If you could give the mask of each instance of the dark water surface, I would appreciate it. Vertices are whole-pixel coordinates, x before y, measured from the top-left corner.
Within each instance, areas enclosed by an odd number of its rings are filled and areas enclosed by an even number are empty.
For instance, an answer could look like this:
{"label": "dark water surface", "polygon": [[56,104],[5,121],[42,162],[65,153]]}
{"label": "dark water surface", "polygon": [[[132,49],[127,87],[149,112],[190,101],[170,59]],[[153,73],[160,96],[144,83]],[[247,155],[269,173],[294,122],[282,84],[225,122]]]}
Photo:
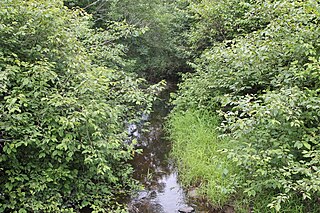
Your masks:
{"label": "dark water surface", "polygon": [[175,89],[174,86],[169,84],[168,89],[161,94],[160,100],[155,103],[153,112],[148,119],[150,123],[148,132],[144,133],[139,133],[139,129],[134,133],[139,142],[138,148],[142,148],[143,152],[135,157],[132,163],[135,170],[134,178],[138,180],[144,185],[145,189],[138,192],[136,196],[131,199],[128,205],[130,213],[176,213],[181,207],[191,206],[195,208],[197,212],[214,212],[202,204],[187,198],[186,193],[179,184],[177,175],[177,171],[172,160],[169,155],[171,148],[171,142],[166,138],[163,127],[165,122],[165,118],[170,111],[167,104],[169,97],[169,93]]}

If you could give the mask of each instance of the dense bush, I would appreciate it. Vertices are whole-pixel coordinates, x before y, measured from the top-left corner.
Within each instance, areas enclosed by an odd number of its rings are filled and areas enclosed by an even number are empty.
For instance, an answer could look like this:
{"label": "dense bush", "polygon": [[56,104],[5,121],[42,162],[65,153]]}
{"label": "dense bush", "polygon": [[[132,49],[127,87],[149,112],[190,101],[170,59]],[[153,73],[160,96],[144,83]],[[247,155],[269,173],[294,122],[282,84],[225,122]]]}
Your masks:
{"label": "dense bush", "polygon": [[[248,196],[254,196],[271,190],[274,191],[274,199],[267,205],[279,210],[282,203],[290,200],[298,195],[303,199],[309,199],[310,206],[315,205],[320,190],[319,175],[319,138],[318,134],[319,104],[319,98],[306,94],[297,88],[291,88],[278,91],[269,92],[260,96],[258,101],[254,97],[249,95],[234,103],[236,105],[233,110],[223,113],[225,119],[224,130],[234,137],[234,143],[241,144],[240,149],[229,149],[230,158],[236,161],[246,175],[246,180],[243,187]],[[306,211],[311,212],[313,207],[311,207]]]}
{"label": "dense bush", "polygon": [[[223,121],[220,128],[224,132],[221,136],[228,136],[235,144],[240,145],[240,149],[228,149],[229,157],[237,163],[246,179],[241,185],[242,190],[246,196],[254,200],[264,194],[271,196],[268,206],[278,211],[284,203],[299,203],[302,211],[315,212],[319,211],[316,202],[319,196],[320,185],[319,178],[319,120],[320,116],[319,103],[319,63],[320,57],[319,32],[320,4],[316,1],[300,1],[290,0],[268,1],[234,1],[230,0],[214,4],[209,1],[196,1],[190,4],[195,6],[187,11],[195,14],[197,18],[189,34],[190,43],[199,44],[196,48],[201,49],[201,55],[192,63],[197,73],[185,75],[174,101],[176,111],[182,111],[190,108],[211,110],[221,114]],[[231,16],[232,10],[219,10],[215,8],[229,8],[230,3],[238,12]],[[219,32],[224,32],[226,36],[220,36]],[[219,19],[213,18],[219,14]],[[259,204],[255,203],[256,209]]]}
{"label": "dense bush", "polygon": [[70,10],[63,6],[63,2],[58,0],[48,1],[44,0],[36,1],[2,0],[0,4],[0,106],[1,113],[0,130],[0,212],[74,212],[84,207],[89,207],[97,212],[109,212],[119,208],[116,204],[116,197],[123,194],[132,187],[131,169],[126,162],[135,152],[132,145],[123,143],[126,138],[125,123],[129,122],[142,113],[146,113],[150,110],[153,92],[157,90],[157,86],[147,88],[143,80],[129,75],[120,70],[121,64],[129,62],[122,59],[123,51],[119,46],[109,46],[105,39],[117,37],[111,31],[95,31],[90,28],[90,18],[81,10]]}
{"label": "dense bush", "polygon": [[64,0],[65,4],[71,8],[76,6],[80,6],[93,15],[95,26],[101,28],[106,29],[113,28],[114,22],[132,26],[134,29],[126,31],[127,35],[113,42],[114,44],[126,46],[126,57],[133,62],[131,67],[127,67],[127,69],[140,75],[152,81],[164,78],[174,78],[177,72],[183,71],[188,68],[185,64],[185,57],[179,54],[180,52],[175,41],[177,37],[177,29],[181,27],[175,23],[176,16],[174,14],[177,3],[170,0],[138,0],[134,1],[126,0],[119,1],[115,0],[104,1],[100,0],[94,2],[87,0]]}

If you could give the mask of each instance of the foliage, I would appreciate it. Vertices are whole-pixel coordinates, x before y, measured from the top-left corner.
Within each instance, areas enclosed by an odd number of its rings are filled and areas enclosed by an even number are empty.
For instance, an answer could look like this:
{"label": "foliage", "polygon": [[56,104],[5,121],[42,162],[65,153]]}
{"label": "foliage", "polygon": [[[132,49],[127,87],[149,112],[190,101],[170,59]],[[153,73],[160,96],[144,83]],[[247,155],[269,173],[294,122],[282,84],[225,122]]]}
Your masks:
{"label": "foliage", "polygon": [[185,58],[180,55],[181,52],[175,43],[175,39],[178,38],[176,30],[181,27],[175,23],[176,17],[174,14],[177,2],[169,0],[164,1],[160,0],[138,0],[134,1],[126,0],[111,0],[107,1],[99,0],[93,2],[88,0],[65,0],[65,3],[69,8],[77,6],[84,8],[88,12],[93,14],[95,26],[100,28],[107,29],[113,28],[113,25],[128,25],[131,29],[127,31],[126,35],[112,42],[115,44],[125,46],[127,59],[136,62],[127,67],[127,70],[138,73],[150,80],[174,77],[177,71],[187,69],[185,63]]}
{"label": "foliage", "polygon": [[[280,1],[225,1],[214,4],[210,1],[193,1],[187,10],[197,18],[189,34],[189,40],[201,54],[193,63],[196,73],[184,75],[184,81],[180,84],[178,93],[174,96],[175,112],[184,111],[188,109],[202,109],[220,112],[223,121],[221,125],[222,136],[226,137],[239,148],[228,149],[229,159],[237,162],[242,174],[247,180],[241,184],[242,190],[249,200],[260,202],[259,196],[266,194],[271,195],[270,202],[265,205],[279,212],[283,206],[296,200],[304,210],[317,212],[319,208],[312,205],[319,196],[319,120],[320,116],[319,105],[319,65],[320,47],[318,42],[320,34],[319,27],[320,4],[316,1],[278,0]],[[234,7],[239,13],[231,14]],[[232,5],[230,11],[222,10]],[[265,208],[257,203],[256,208]],[[227,35],[221,37],[223,31]]]}
{"label": "foliage", "polygon": [[[204,51],[201,57],[195,61],[193,65],[197,72],[197,74],[186,76],[181,87],[184,91],[179,94],[177,102],[193,103],[200,103],[204,105],[212,105],[212,97],[216,98],[221,94],[231,93],[236,96],[240,95],[260,93],[267,88],[273,90],[285,85],[289,87],[298,83],[301,87],[312,85],[318,80],[313,77],[309,81],[307,78],[307,71],[303,71],[307,65],[316,63],[317,59],[313,59],[316,53],[318,47],[317,38],[319,31],[317,27],[317,21],[312,13],[312,8],[306,8],[306,10],[310,10],[310,14],[301,11],[283,20],[281,16],[272,22],[264,29],[247,34],[246,37],[239,37],[232,40],[227,40],[219,43],[215,43],[213,47]],[[281,11],[289,4],[281,4],[278,9]],[[208,91],[193,95],[199,91]],[[309,25],[303,25],[311,20]],[[193,89],[188,90],[191,86]],[[317,65],[309,65],[316,67]],[[185,107],[193,107],[189,105]]]}
{"label": "foliage", "polygon": [[[232,39],[240,35],[244,35],[262,28],[270,21],[270,12],[273,9],[268,7],[263,1],[239,0],[227,0],[223,2],[206,0],[180,0],[180,5],[184,5],[181,8],[180,13],[187,17],[189,22],[182,36],[187,42],[183,45],[191,58],[195,58],[201,54],[203,50],[209,48],[216,43]],[[259,4],[259,8],[255,7]]]}
{"label": "foliage", "polygon": [[118,69],[128,61],[122,60],[123,50],[120,46],[110,46],[102,40],[118,37],[111,31],[95,31],[90,28],[90,17],[81,10],[68,10],[60,0],[46,1],[47,0],[35,1],[2,0],[0,4],[0,71],[0,107],[1,113],[0,134],[0,212],[74,212],[88,206],[96,212],[122,211],[117,205],[116,197],[123,194],[136,184],[130,179],[131,169],[126,162],[135,152],[133,145],[123,143],[126,138],[125,123],[135,119],[137,115],[148,112],[151,108],[152,94],[158,90],[158,86],[147,87],[144,80],[129,75]]}
{"label": "foliage", "polygon": [[319,98],[311,97],[297,88],[291,88],[289,89],[282,89],[276,92],[269,92],[260,96],[260,100],[254,100],[254,97],[248,96],[238,101],[232,111],[223,113],[225,117],[225,130],[232,133],[235,142],[241,142],[240,148],[230,150],[230,158],[236,161],[246,174],[245,192],[249,196],[255,196],[267,190],[274,190],[277,192],[269,206],[279,210],[282,202],[285,202],[297,194],[303,199],[316,199],[319,192],[319,172],[318,168],[319,162],[319,139],[317,126],[319,113]]}
{"label": "foliage", "polygon": [[241,180],[237,174],[238,170],[235,162],[230,161],[227,157],[227,153],[223,152],[224,149],[232,148],[233,144],[226,140],[222,140],[218,138],[217,128],[219,124],[217,116],[216,116],[204,111],[186,111],[188,112],[173,114],[171,115],[167,125],[171,134],[169,135],[173,141],[173,155],[177,160],[181,182],[186,186],[191,188],[196,187],[198,192],[205,196],[218,207],[220,207],[231,200],[231,196],[235,193],[238,185]]}

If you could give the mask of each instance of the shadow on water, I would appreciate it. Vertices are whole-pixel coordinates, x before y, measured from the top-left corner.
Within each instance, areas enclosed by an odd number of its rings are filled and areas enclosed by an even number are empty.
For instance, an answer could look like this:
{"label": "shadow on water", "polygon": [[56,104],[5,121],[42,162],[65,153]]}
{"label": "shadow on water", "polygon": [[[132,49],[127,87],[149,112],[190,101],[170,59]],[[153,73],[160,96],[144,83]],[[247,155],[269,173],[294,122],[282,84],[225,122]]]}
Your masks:
{"label": "shadow on water", "polygon": [[178,212],[179,209],[187,206],[191,206],[198,212],[216,212],[206,207],[203,203],[188,199],[185,192],[179,184],[177,176],[177,171],[172,160],[168,157],[171,150],[171,143],[166,139],[163,128],[165,118],[168,114],[170,110],[167,105],[169,97],[169,93],[175,89],[175,85],[168,84],[168,88],[161,95],[160,99],[155,103],[153,112],[150,116],[148,120],[150,123],[148,132],[134,135],[138,138],[138,147],[144,151],[135,157],[131,163],[135,169],[134,178],[138,180],[143,184],[145,189],[138,192],[136,196],[132,198],[128,205],[130,213],[173,213]]}

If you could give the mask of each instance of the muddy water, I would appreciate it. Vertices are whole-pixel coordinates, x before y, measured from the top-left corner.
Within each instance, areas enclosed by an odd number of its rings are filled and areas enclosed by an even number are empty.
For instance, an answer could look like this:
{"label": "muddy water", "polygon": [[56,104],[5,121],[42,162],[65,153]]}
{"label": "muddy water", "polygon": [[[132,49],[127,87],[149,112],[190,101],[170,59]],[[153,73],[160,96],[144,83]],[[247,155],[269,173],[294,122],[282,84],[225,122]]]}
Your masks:
{"label": "muddy water", "polygon": [[171,145],[170,141],[166,139],[163,127],[165,120],[165,118],[169,112],[167,104],[169,97],[169,93],[175,87],[171,87],[162,93],[161,98],[154,106],[154,111],[148,119],[150,123],[148,132],[144,133],[140,133],[138,128],[134,133],[139,142],[138,147],[144,151],[141,154],[136,156],[132,162],[135,170],[134,177],[142,183],[145,189],[138,192],[136,196],[132,198],[128,205],[130,213],[176,213],[181,207],[191,206],[195,208],[196,212],[214,212],[197,201],[191,201],[186,195],[186,193],[179,184],[177,175],[177,171],[172,160],[169,155],[171,149]]}

